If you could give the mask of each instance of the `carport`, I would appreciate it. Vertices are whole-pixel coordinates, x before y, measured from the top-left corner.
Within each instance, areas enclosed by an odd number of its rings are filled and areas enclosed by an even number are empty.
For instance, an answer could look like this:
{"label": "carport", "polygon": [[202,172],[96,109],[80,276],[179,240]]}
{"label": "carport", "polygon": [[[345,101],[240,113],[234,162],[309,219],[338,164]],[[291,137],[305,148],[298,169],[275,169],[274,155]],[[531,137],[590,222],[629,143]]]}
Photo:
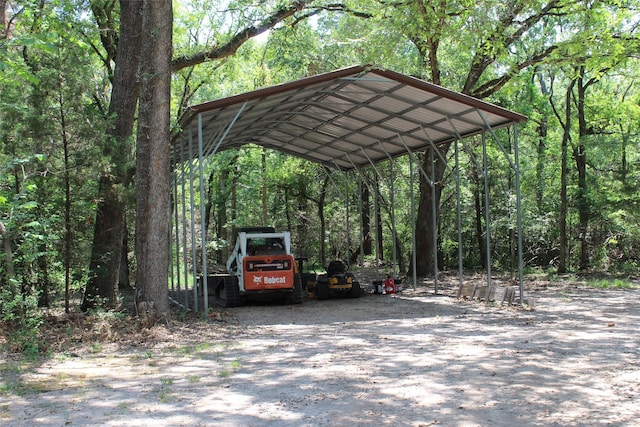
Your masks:
{"label": "carport", "polygon": [[[189,107],[179,123],[181,131],[172,138],[172,157],[175,176],[174,183],[172,249],[178,254],[172,267],[176,273],[178,294],[184,285],[184,306],[190,307],[187,289],[191,273],[195,284],[200,276],[207,296],[207,257],[204,249],[198,269],[195,215],[194,192],[200,192],[200,219],[205,219],[203,166],[207,159],[222,151],[251,143],[299,157],[345,173],[358,176],[360,169],[390,160],[409,154],[413,171],[413,153],[428,151],[432,159],[441,154],[437,147],[442,144],[455,143],[455,167],[458,190],[460,185],[458,154],[458,143],[471,136],[481,135],[484,151],[489,138],[500,147],[515,175],[517,223],[518,269],[521,302],[524,294],[523,283],[520,183],[517,124],[525,121],[527,117],[503,108],[394,71],[368,66],[355,66]],[[458,245],[460,286],[463,281],[460,203],[458,193]],[[494,130],[512,127],[512,152],[501,142]],[[488,196],[485,190],[485,223],[486,245],[490,247]],[[413,229],[413,286],[416,282],[415,265],[415,212],[412,205]],[[435,293],[438,291],[438,266],[436,249],[433,264]],[[418,170],[435,192],[435,184],[428,174],[417,161]],[[200,247],[205,248],[207,240],[204,224],[201,224]],[[491,272],[490,251],[487,250],[488,285],[491,290]],[[193,309],[199,310],[196,286],[193,286]],[[486,188],[488,184],[486,165],[478,165],[482,170]],[[187,269],[187,255],[191,252],[192,270]],[[187,224],[186,206],[190,209],[191,222]],[[203,298],[203,309],[208,310],[207,298]],[[192,232],[189,240],[187,235],[188,227]],[[186,201],[187,191],[191,197]]]}

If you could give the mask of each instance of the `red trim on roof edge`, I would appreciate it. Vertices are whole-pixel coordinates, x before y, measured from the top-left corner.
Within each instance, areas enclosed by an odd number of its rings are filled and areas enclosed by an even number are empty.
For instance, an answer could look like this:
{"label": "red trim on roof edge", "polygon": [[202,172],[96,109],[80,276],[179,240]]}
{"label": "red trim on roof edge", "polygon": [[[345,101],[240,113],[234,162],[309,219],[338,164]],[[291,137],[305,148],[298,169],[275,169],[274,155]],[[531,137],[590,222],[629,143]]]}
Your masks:
{"label": "red trim on roof edge", "polygon": [[392,80],[451,99],[455,101],[499,115],[516,122],[523,122],[527,120],[526,116],[467,95],[447,89],[441,86],[410,76],[389,70],[368,66],[354,66],[307,77],[297,80],[248,92],[195,105],[189,107],[188,113],[182,118],[188,120],[193,113],[198,113],[226,107],[242,102],[254,100],[320,83],[366,72],[371,72]]}

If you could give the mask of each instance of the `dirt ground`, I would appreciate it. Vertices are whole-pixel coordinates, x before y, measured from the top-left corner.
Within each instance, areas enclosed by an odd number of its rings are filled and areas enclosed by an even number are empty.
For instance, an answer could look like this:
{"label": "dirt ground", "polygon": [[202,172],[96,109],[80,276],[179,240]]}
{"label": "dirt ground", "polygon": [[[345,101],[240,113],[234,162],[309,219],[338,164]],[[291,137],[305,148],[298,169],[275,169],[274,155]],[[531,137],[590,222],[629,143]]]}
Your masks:
{"label": "dirt ground", "polygon": [[395,296],[365,294],[360,299],[310,300],[297,306],[261,305],[229,309],[207,322],[175,322],[138,333],[139,341],[119,339],[117,330],[109,341],[92,343],[79,327],[67,330],[83,345],[55,353],[51,358],[32,364],[2,354],[0,393],[0,426],[20,426],[424,426],[640,426],[640,290],[595,290],[577,286],[538,286],[528,294],[536,298],[534,311],[456,299],[448,292],[435,296],[432,288],[409,289]]}

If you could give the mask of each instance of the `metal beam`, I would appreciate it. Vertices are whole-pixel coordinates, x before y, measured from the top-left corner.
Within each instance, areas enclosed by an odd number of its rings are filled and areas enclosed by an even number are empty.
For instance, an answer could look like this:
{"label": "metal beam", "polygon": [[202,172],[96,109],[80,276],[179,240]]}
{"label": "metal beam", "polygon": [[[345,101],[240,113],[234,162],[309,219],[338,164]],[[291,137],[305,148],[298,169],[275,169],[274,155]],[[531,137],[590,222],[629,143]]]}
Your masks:
{"label": "metal beam", "polygon": [[409,153],[410,169],[410,187],[411,209],[411,216],[412,238],[412,280],[413,290],[415,291],[417,287],[417,269],[416,262],[417,264],[416,243],[416,225],[414,185],[414,157],[412,153]]}
{"label": "metal beam", "polygon": [[208,271],[207,248],[207,230],[205,220],[205,202],[204,179],[203,160],[204,162],[203,147],[202,122],[202,116],[201,112],[198,116],[198,154],[199,176],[200,205],[201,225],[201,236],[202,258],[202,276],[203,298],[203,310],[205,317],[208,313]]}
{"label": "metal beam", "polygon": [[488,287],[486,297],[486,302],[489,302],[492,286],[491,254],[491,238],[490,215],[488,173],[488,161],[487,156],[486,135],[483,131],[482,137],[483,153],[483,168],[484,190],[485,217],[486,247],[486,263]]}
{"label": "metal beam", "polygon": [[433,145],[430,150],[431,173],[432,179],[431,192],[432,190],[432,224],[433,230],[432,234],[433,254],[434,278],[434,292],[437,296],[438,292],[438,263],[437,256],[438,252],[437,237],[437,217],[436,197],[435,174],[435,158]]}
{"label": "metal beam", "polygon": [[197,255],[195,223],[195,210],[194,206],[195,204],[193,186],[194,173],[193,170],[193,139],[191,130],[189,130],[189,138],[188,142],[189,154],[189,175],[190,211],[191,219],[190,217],[192,254],[193,274],[193,285],[194,311],[198,311],[197,280]]}
{"label": "metal beam", "polygon": [[461,203],[461,199],[460,195],[461,191],[460,173],[459,154],[459,141],[457,138],[454,147],[455,152],[456,188],[456,200],[457,222],[458,255],[459,291],[459,295],[462,288],[464,280],[463,271],[463,261],[462,238],[462,226]]}
{"label": "metal beam", "polygon": [[520,304],[523,304],[524,294],[523,261],[522,223],[521,200],[520,175],[519,160],[518,133],[517,124],[514,122],[513,126],[514,130],[514,158],[515,168],[516,190],[516,200],[517,222],[517,234],[518,256],[518,271],[520,298]]}
{"label": "metal beam", "polygon": [[188,287],[188,277],[189,273],[187,260],[188,260],[187,231],[186,208],[186,182],[185,171],[187,164],[184,158],[184,151],[180,152],[181,163],[183,170],[181,174],[181,180],[182,222],[183,244],[184,245],[183,252],[184,278],[184,283],[185,287],[184,292],[184,303],[185,309],[189,310]]}

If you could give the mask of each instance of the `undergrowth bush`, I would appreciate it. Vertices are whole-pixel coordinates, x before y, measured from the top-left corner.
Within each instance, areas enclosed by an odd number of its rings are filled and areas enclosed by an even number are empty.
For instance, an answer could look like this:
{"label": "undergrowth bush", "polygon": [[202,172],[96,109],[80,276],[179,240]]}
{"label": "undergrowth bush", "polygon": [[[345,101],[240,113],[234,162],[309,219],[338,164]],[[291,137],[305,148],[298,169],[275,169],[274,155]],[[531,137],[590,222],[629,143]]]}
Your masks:
{"label": "undergrowth bush", "polygon": [[43,322],[42,314],[38,311],[38,296],[20,293],[13,295],[4,288],[0,295],[0,314],[6,341],[7,351],[12,352],[19,352],[28,357],[36,357],[39,353],[41,349],[39,338],[40,328]]}

